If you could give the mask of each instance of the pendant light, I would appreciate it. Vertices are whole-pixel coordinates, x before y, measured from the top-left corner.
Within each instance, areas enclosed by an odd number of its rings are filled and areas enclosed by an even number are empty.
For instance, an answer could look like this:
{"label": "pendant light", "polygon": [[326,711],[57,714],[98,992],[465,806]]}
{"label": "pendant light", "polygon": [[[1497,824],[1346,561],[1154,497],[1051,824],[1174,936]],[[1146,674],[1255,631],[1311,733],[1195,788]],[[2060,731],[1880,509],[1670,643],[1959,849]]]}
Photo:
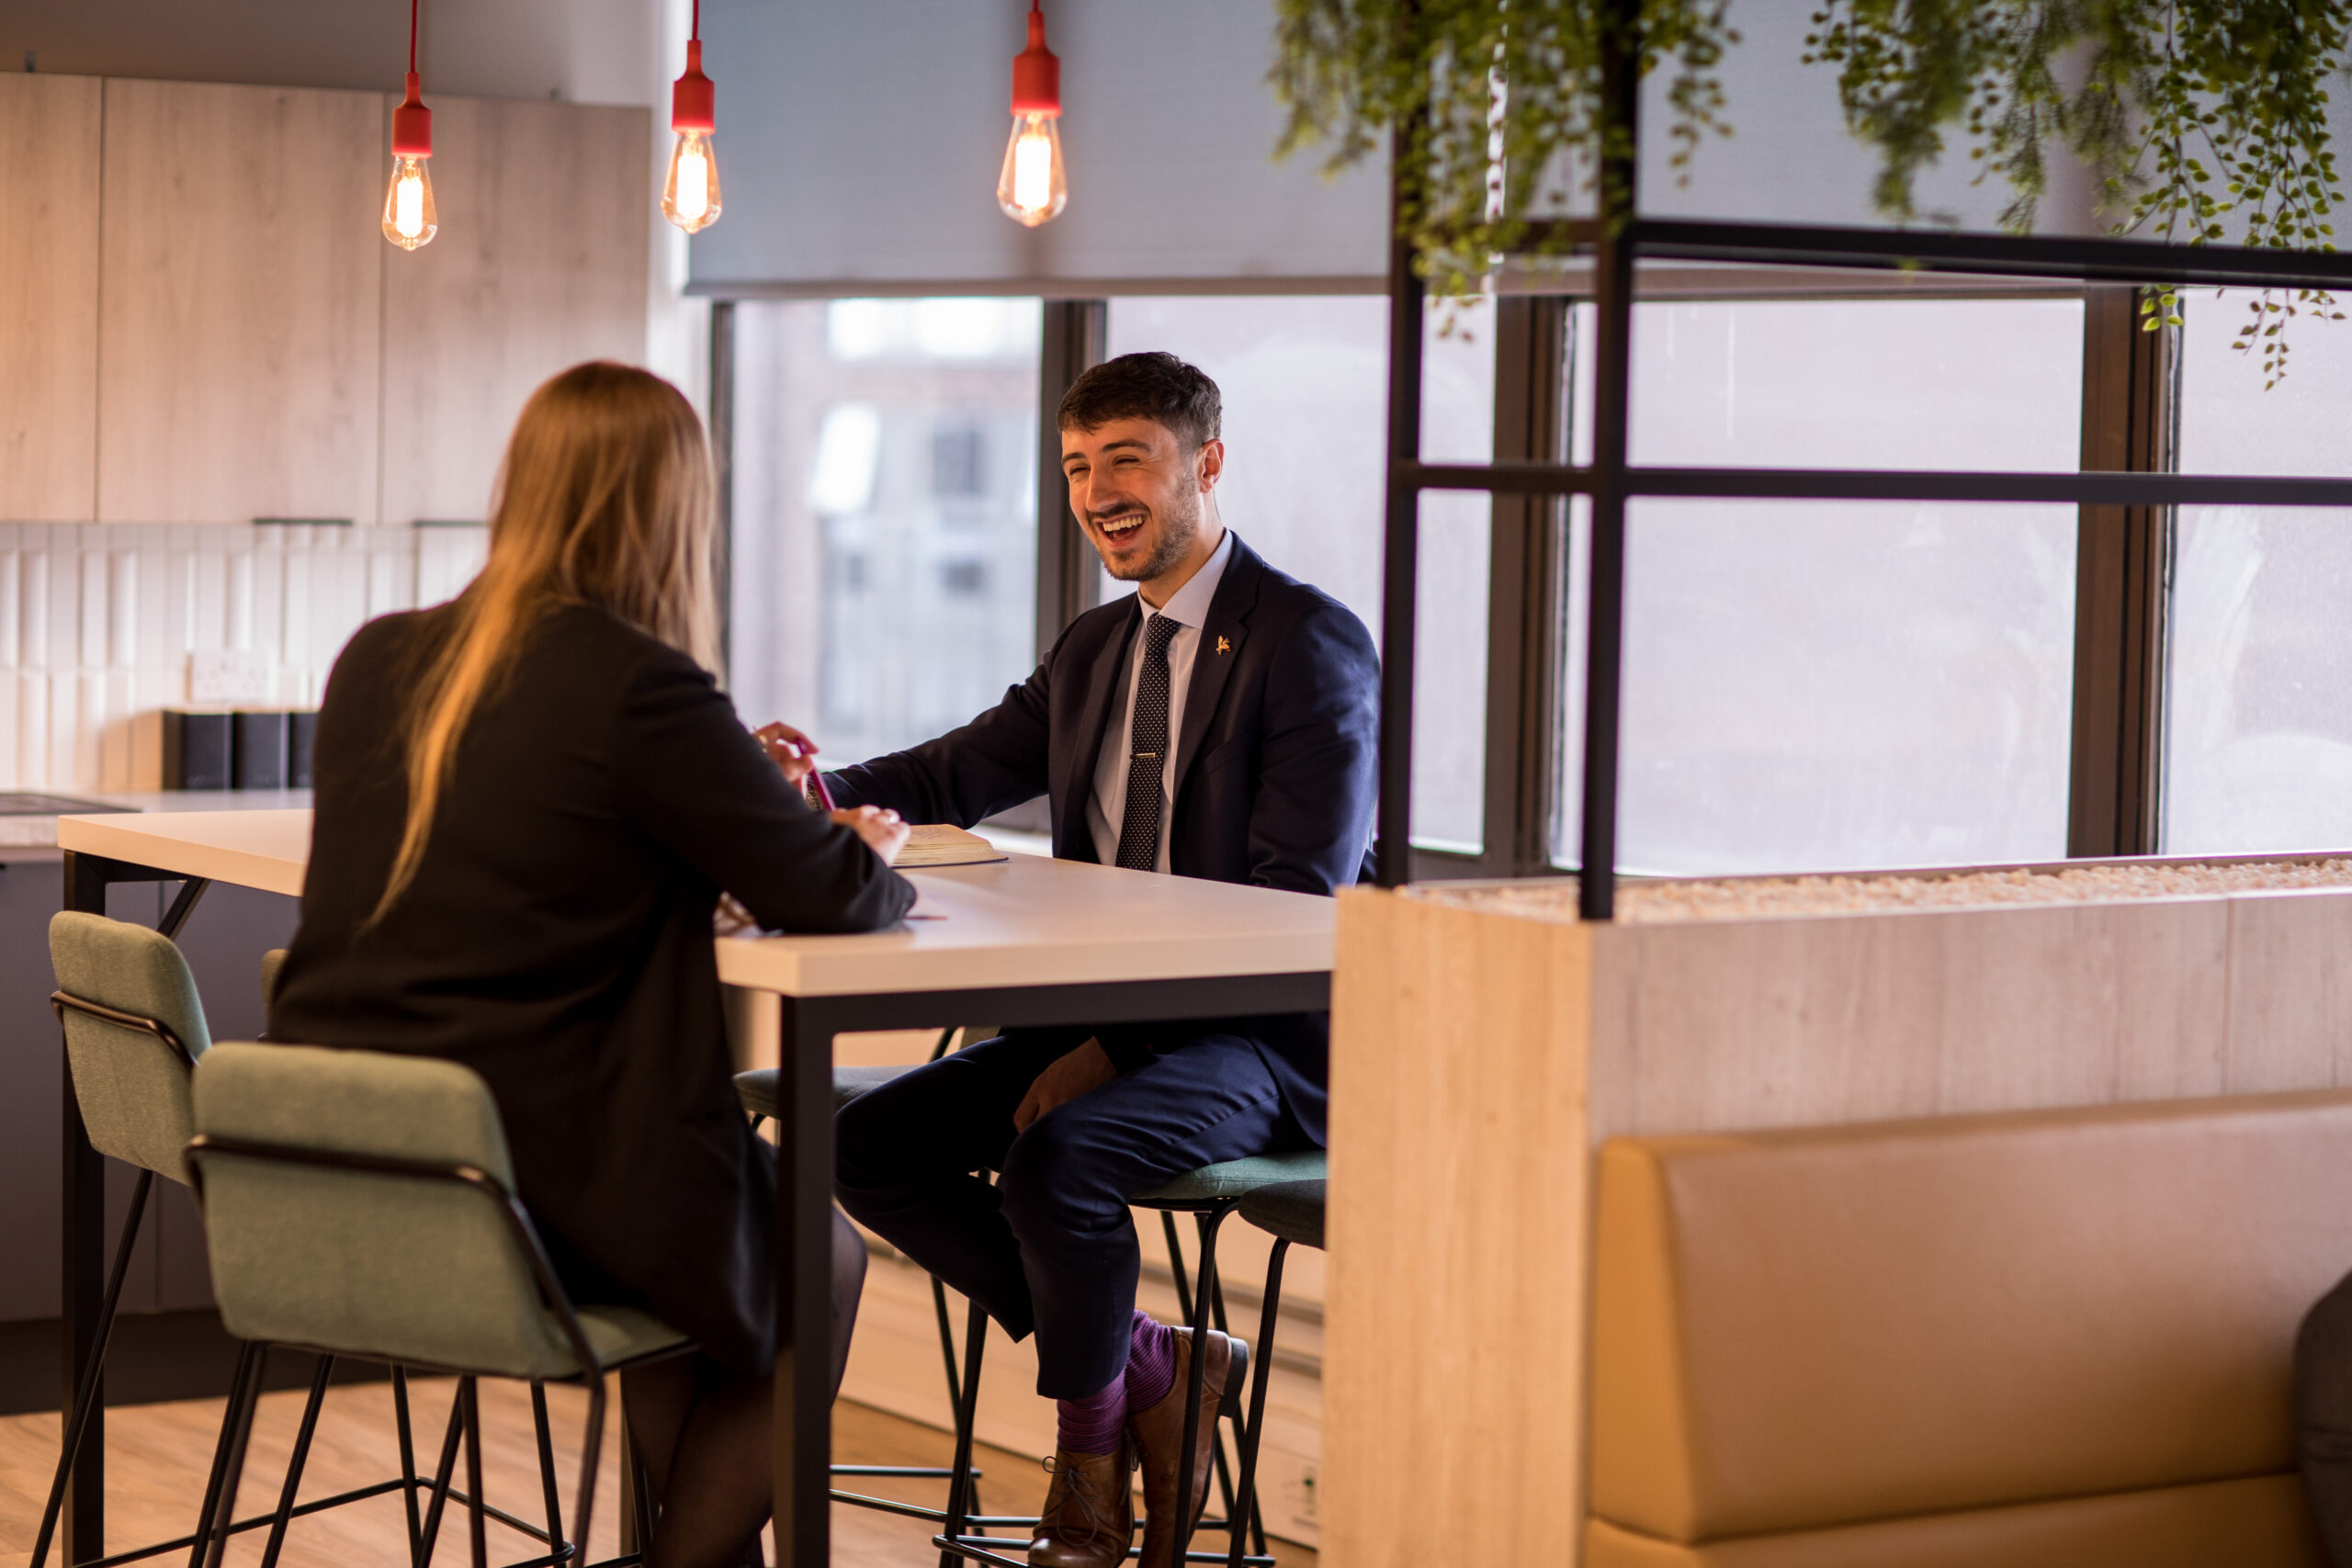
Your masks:
{"label": "pendant light", "polygon": [[427,165],[432,153],[431,112],[421,101],[416,53],[418,10],[422,0],[412,0],[412,20],[405,99],[392,114],[391,150],[393,164],[380,225],[388,241],[404,250],[413,251],[431,242],[437,231],[437,214]]}
{"label": "pendant light", "polygon": [[673,85],[673,127],[676,139],[660,204],[665,219],[691,235],[717,221],[721,212],[721,194],[712,140],[715,124],[715,84],[703,73],[699,35],[699,0],[695,0],[685,73]]}
{"label": "pendant light", "polygon": [[1006,215],[1028,227],[1036,227],[1057,217],[1068,204],[1067,180],[1057,127],[1061,106],[1058,85],[1058,60],[1046,46],[1045,25],[1038,0],[1034,0],[1028,17],[1028,46],[1013,60],[1011,107],[1013,123],[1001,172],[996,197]]}

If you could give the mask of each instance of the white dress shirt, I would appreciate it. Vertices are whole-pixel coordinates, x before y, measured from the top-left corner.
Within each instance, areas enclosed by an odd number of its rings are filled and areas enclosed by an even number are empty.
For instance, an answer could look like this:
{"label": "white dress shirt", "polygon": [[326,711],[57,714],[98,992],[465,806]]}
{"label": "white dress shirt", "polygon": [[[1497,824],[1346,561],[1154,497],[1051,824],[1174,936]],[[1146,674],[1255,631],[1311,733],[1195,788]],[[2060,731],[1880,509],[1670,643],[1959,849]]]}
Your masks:
{"label": "white dress shirt", "polygon": [[1169,839],[1177,753],[1186,698],[1206,615],[1232,551],[1233,536],[1229,528],[1211,558],[1159,611],[1143,603],[1143,625],[1130,641],[1114,705],[1105,728],[1087,807],[1088,828],[1101,864],[1117,865],[1127,787],[1134,706],[1149,620],[1163,615],[1179,624],[1167,649],[1170,684],[1166,749],[1162,763],[1162,813],[1154,868],[1162,874],[1170,872]]}

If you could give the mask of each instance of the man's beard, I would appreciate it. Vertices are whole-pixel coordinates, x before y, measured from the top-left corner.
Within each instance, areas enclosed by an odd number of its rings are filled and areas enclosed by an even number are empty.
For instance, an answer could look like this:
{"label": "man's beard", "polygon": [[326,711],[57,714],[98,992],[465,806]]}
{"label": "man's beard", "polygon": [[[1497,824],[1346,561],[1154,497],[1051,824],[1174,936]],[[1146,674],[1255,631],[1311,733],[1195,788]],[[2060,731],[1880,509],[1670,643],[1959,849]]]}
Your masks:
{"label": "man's beard", "polygon": [[1104,568],[1115,580],[1126,581],[1148,581],[1165,573],[1185,555],[1197,537],[1203,511],[1196,495],[1182,511],[1147,513],[1159,524],[1158,545],[1140,564],[1122,570],[1104,558]]}

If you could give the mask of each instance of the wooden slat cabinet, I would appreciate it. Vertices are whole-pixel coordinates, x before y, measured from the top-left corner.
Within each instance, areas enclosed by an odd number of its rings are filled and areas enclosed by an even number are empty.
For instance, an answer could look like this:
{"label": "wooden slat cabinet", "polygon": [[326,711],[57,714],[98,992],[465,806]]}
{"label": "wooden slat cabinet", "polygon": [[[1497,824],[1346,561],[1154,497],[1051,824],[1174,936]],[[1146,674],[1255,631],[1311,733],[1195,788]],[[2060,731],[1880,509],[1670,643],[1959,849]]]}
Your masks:
{"label": "wooden slat cabinet", "polygon": [[643,109],[455,98],[434,102],[435,152],[431,166],[441,228],[433,243],[411,254],[384,247],[384,522],[484,520],[503,446],[524,400],[539,383],[566,367],[594,357],[640,363],[645,355],[650,215],[653,207],[649,116]]}
{"label": "wooden slat cabinet", "polygon": [[375,521],[378,512],[382,240],[378,212],[389,167],[384,96],[368,93],[111,79],[106,81],[98,409],[97,518],[109,522],[233,523],[266,517]]}
{"label": "wooden slat cabinet", "polygon": [[11,522],[85,522],[94,518],[98,331],[99,183],[101,83],[94,77],[9,73],[0,76],[0,520]]}

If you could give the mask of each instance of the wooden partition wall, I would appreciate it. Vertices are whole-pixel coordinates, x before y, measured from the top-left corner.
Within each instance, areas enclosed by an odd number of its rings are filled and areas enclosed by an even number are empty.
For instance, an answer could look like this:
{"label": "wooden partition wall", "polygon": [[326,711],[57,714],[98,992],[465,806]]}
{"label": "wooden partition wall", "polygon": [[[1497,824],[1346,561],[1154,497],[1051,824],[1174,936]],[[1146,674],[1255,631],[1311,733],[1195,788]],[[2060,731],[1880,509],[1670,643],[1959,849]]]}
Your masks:
{"label": "wooden partition wall", "polygon": [[1333,1016],[1331,1247],[1325,1325],[1324,1547],[1334,1568],[1405,1568],[1430,1563],[1573,1563],[1584,1482],[1592,1154],[1608,1136],[1848,1123],[1910,1117],[2332,1088],[2352,1082],[2352,890],[1667,924],[1575,923],[1498,911],[1496,894],[1437,887],[1341,893]]}

